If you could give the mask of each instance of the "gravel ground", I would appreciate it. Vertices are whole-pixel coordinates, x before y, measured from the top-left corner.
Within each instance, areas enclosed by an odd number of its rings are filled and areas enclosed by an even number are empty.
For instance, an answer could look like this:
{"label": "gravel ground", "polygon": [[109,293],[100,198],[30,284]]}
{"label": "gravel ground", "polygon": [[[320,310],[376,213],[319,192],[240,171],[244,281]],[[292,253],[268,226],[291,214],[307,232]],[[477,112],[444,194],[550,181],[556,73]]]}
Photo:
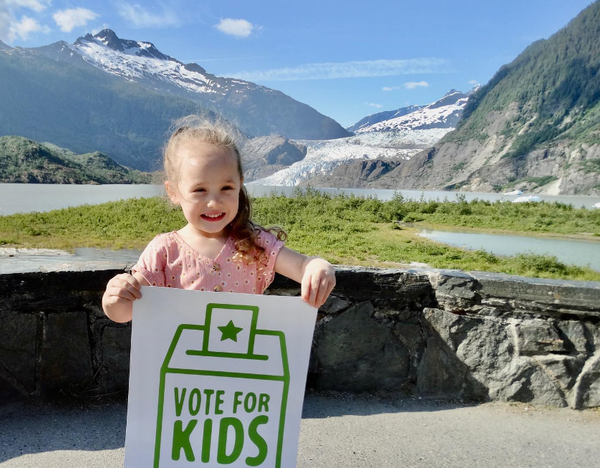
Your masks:
{"label": "gravel ground", "polygon": [[[414,399],[396,399],[339,395],[308,395],[305,402],[299,446],[298,467],[489,467],[600,467],[600,410],[577,411],[569,409],[541,408],[523,404],[492,403],[479,405],[470,405]],[[123,463],[126,414],[125,402],[105,402],[83,405],[28,405],[20,403],[0,406],[0,464],[2,468],[121,467]]]}

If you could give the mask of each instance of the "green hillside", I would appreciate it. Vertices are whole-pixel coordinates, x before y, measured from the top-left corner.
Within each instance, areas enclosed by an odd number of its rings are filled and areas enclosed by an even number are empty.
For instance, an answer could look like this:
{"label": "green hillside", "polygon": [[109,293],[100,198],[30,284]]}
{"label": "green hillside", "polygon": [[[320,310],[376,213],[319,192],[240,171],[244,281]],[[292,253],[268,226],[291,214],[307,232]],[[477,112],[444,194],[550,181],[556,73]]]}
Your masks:
{"label": "green hillside", "polygon": [[444,142],[458,142],[470,139],[485,139],[491,136],[488,131],[489,121],[487,117],[493,112],[505,112],[511,105],[516,106],[517,115],[507,120],[501,131],[511,144],[506,157],[520,158],[541,145],[548,145],[562,139],[593,145],[600,142],[600,2],[595,2],[582,12],[565,27],[547,40],[537,41],[531,45],[511,63],[502,67],[490,81],[471,97],[465,109],[462,122],[456,132],[449,135]]}
{"label": "green hillside", "polygon": [[596,1],[583,11],[564,28],[549,38],[532,44],[512,62],[502,67],[489,82],[470,97],[456,130],[448,134],[433,147],[416,155],[368,185],[385,188],[465,190],[483,192],[520,190],[524,192],[575,195],[600,195],[600,1]]}
{"label": "green hillside", "polygon": [[76,154],[66,149],[50,144],[41,144],[22,137],[9,136],[0,138],[0,183],[59,183],[82,184],[90,183],[107,184],[152,183],[151,175],[121,166],[104,154],[99,152],[80,154]]}

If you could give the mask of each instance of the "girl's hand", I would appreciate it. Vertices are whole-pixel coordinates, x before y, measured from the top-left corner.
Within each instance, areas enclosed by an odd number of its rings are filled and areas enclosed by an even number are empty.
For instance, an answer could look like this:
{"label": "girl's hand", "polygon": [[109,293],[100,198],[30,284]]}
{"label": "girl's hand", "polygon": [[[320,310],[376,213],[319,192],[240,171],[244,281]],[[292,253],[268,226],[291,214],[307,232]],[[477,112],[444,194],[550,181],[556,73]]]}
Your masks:
{"label": "girl's hand", "polygon": [[301,284],[301,295],[304,301],[313,307],[318,308],[322,306],[329,296],[336,283],[335,276],[335,271],[332,265],[324,259],[317,257],[307,257],[284,246],[278,255],[275,266],[275,271]]}
{"label": "girl's hand", "polygon": [[134,276],[129,274],[123,273],[112,278],[108,283],[102,299],[103,310],[108,317],[114,321],[121,322],[126,322],[132,319],[132,309],[133,301],[142,297],[141,290],[141,286],[148,282],[141,278],[141,282]]}
{"label": "girl's hand", "polygon": [[103,303],[110,305],[126,302],[131,302],[137,299],[141,298],[141,285],[134,276],[126,273],[122,273],[112,278],[107,284],[106,290],[104,294]]}
{"label": "girl's hand", "polygon": [[335,271],[332,265],[324,259],[316,257],[308,257],[304,263],[303,274],[301,284],[301,295],[304,301],[313,307],[319,308],[325,303],[336,283],[335,275]]}

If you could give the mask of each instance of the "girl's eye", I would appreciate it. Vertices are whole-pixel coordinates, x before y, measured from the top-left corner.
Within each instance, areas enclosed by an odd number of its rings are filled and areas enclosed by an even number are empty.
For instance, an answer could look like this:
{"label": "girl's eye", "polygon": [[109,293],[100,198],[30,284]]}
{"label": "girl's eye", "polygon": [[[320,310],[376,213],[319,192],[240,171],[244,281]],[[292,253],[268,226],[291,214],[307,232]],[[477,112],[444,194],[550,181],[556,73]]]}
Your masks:
{"label": "girl's eye", "polygon": [[205,189],[202,188],[198,188],[193,191],[195,192],[205,192]]}
{"label": "girl's eye", "polygon": [[224,190],[233,190],[233,187],[231,186],[225,186],[221,189]]}

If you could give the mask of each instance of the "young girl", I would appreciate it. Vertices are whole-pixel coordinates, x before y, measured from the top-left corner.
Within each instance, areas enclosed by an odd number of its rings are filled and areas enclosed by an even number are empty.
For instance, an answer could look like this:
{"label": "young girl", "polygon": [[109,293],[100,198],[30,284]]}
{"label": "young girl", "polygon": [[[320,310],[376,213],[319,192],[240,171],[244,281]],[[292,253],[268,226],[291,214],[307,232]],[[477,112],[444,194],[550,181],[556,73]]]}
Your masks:
{"label": "young girl", "polygon": [[102,301],[103,309],[107,316],[117,322],[126,322],[132,319],[132,302],[141,297],[141,286],[157,286],[210,291],[220,291],[262,294],[273,279],[274,271],[301,283],[302,298],[310,305],[317,308],[323,305],[335,285],[335,276],[333,266],[319,257],[307,257],[283,246],[284,233],[276,229],[267,230],[250,221],[250,199],[244,187],[240,153],[230,133],[221,126],[188,118],[182,120],[179,127],[171,136],[164,151],[165,188],[173,204],[180,205],[188,224],[177,231],[158,235],[148,245],[130,274],[119,274],[108,282]]}

